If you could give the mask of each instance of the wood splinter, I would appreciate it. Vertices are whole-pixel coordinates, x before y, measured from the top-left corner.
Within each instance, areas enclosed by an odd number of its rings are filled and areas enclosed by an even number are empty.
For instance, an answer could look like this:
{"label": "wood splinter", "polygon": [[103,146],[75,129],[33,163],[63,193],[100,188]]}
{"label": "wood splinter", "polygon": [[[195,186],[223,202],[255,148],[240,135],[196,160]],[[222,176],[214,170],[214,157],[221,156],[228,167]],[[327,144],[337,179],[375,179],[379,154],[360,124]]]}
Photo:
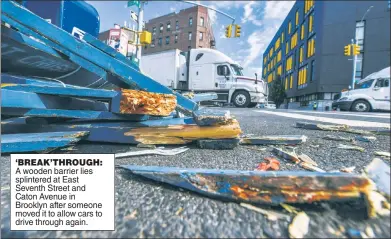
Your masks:
{"label": "wood splinter", "polygon": [[142,114],[160,116],[167,116],[174,111],[177,105],[176,95],[145,92],[147,91],[141,91],[126,89],[121,89],[122,93],[120,104],[120,113],[127,114]]}

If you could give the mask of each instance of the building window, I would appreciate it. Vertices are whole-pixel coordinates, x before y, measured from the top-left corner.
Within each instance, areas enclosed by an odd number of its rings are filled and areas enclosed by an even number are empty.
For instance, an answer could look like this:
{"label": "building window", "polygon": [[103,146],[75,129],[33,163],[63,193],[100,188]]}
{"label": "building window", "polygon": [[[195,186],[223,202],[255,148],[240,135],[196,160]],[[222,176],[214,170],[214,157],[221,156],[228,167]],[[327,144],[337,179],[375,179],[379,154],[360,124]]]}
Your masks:
{"label": "building window", "polygon": [[156,27],[153,27],[152,32],[154,36],[156,33]]}
{"label": "building window", "polygon": [[293,74],[291,74],[290,77],[290,89],[294,88],[293,87]]}
{"label": "building window", "polygon": [[314,5],[314,0],[305,0],[305,6],[304,10],[305,14],[309,12],[310,10]]}
{"label": "building window", "polygon": [[188,40],[191,41],[192,39],[192,32],[189,32],[188,35]]}
{"label": "building window", "polygon": [[295,17],[295,26],[297,27],[299,24],[299,12],[297,9]]}
{"label": "building window", "polygon": [[298,84],[298,89],[302,89],[302,88],[306,87],[307,83],[307,70],[308,66],[306,65],[299,69],[298,74],[298,79],[297,86]]}
{"label": "building window", "polygon": [[199,32],[199,40],[202,41],[203,39],[203,32]]}
{"label": "building window", "polygon": [[291,50],[295,48],[297,44],[298,34],[297,30],[295,34],[293,34],[293,36],[291,38]]}
{"label": "building window", "polygon": [[189,26],[192,26],[193,20],[193,18],[191,16],[189,19]]}
{"label": "building window", "polygon": [[289,21],[288,26],[288,34],[292,33],[291,32],[291,21]]}
{"label": "building window", "polygon": [[313,37],[307,41],[307,58],[308,58],[314,55],[315,53],[315,37]]}
{"label": "building window", "polygon": [[301,26],[300,36],[300,40],[303,40],[305,35],[305,24],[304,22]]}
{"label": "building window", "polygon": [[282,64],[280,64],[277,68],[277,75],[281,76],[282,74]]}
{"label": "building window", "polygon": [[162,38],[159,38],[158,41],[158,45],[161,46],[162,46]]}
{"label": "building window", "polygon": [[202,16],[200,19],[200,24],[203,28],[204,24],[204,18]]}
{"label": "building window", "polygon": [[155,48],[155,39],[152,39],[151,44],[152,49],[154,46]]}
{"label": "building window", "polygon": [[160,34],[161,33],[163,32],[163,28],[164,28],[163,24],[161,24],[159,30]]}
{"label": "building window", "polygon": [[304,60],[304,46],[303,44],[300,48],[299,53],[299,63],[302,63]]}
{"label": "building window", "polygon": [[293,64],[293,55],[292,55],[288,57],[286,61],[286,72],[290,71],[291,69],[292,71],[293,66],[292,68]]}
{"label": "building window", "polygon": [[180,21],[176,20],[176,30],[180,29],[179,28],[179,22]]}
{"label": "building window", "polygon": [[361,22],[356,22],[356,29],[355,36],[357,40],[356,45],[357,43],[360,47],[360,51],[363,51],[364,43],[365,26],[365,21],[359,21]]}
{"label": "building window", "polygon": [[289,42],[286,42],[285,50],[285,54],[288,54],[289,52]]}
{"label": "building window", "polygon": [[314,59],[311,63],[311,71],[310,82],[314,81],[315,79],[315,74],[314,76],[315,68],[315,63]]}
{"label": "building window", "polygon": [[290,77],[286,76],[285,81],[285,90],[288,90],[288,78]]}
{"label": "building window", "polygon": [[171,29],[171,23],[169,21],[167,24],[167,31],[170,31]]}
{"label": "building window", "polygon": [[280,48],[280,42],[281,44],[280,37],[276,40],[274,48],[276,52],[277,50],[278,49]]}
{"label": "building window", "polygon": [[281,45],[284,41],[284,32],[282,32],[281,35]]}
{"label": "building window", "polygon": [[308,27],[308,35],[309,35],[313,32],[314,28],[314,13],[313,13],[309,16]]}
{"label": "building window", "polygon": [[167,46],[170,42],[170,36],[166,36],[165,41]]}
{"label": "building window", "polygon": [[174,40],[176,44],[178,41],[178,35],[175,35],[175,40]]}
{"label": "building window", "polygon": [[280,62],[282,57],[282,53],[280,49],[277,54],[277,62]]}

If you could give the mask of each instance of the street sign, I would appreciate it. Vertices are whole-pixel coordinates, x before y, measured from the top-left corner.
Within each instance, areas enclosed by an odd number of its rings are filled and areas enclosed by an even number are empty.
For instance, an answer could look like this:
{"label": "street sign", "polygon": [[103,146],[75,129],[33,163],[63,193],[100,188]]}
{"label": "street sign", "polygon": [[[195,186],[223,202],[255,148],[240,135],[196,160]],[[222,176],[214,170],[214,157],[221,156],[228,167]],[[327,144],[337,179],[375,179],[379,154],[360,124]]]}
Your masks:
{"label": "street sign", "polygon": [[132,1],[128,1],[127,6],[130,7],[134,5],[138,7],[140,7],[140,1],[138,0],[134,0]]}
{"label": "street sign", "polygon": [[130,15],[132,20],[135,20],[133,21],[138,22],[138,16],[135,12],[131,11]]}

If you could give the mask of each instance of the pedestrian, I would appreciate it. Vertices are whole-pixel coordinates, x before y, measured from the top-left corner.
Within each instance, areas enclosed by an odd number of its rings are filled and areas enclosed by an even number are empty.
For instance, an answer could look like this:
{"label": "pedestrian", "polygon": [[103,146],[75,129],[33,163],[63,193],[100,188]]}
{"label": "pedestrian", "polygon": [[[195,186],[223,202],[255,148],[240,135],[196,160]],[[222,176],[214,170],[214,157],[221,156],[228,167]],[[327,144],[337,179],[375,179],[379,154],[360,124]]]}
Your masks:
{"label": "pedestrian", "polygon": [[313,105],[313,110],[317,110],[317,102],[314,102]]}

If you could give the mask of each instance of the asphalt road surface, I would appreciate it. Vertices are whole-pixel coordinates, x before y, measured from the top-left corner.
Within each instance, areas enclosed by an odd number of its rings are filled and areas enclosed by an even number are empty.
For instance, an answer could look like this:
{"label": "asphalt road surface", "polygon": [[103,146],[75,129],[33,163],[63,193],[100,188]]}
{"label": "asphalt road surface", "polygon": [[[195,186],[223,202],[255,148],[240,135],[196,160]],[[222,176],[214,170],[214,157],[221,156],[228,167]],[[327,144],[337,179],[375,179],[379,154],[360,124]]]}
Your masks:
{"label": "asphalt road surface", "polygon": [[[137,177],[122,169],[116,169],[116,180],[115,231],[10,231],[10,192],[9,188],[10,170],[9,155],[1,158],[1,205],[2,217],[1,230],[3,238],[14,237],[43,237],[86,238],[121,237],[125,238],[146,237],[213,237],[235,238],[250,237],[288,237],[288,221],[280,220],[276,222],[269,221],[261,214],[245,208],[234,202],[224,202],[199,195],[185,190]],[[241,109],[230,108],[231,112],[239,120],[243,133],[258,135],[307,135],[307,143],[297,146],[296,152],[302,152],[313,158],[323,170],[338,170],[343,167],[356,166],[355,172],[359,173],[374,157],[374,151],[390,151],[390,136],[377,136],[377,141],[373,143],[357,143],[366,149],[365,152],[352,151],[334,148],[339,142],[325,140],[320,137],[328,135],[351,137],[351,134],[339,132],[329,132],[299,129],[292,126],[299,121],[325,123],[338,119],[345,123],[350,121],[354,125],[363,125],[371,129],[377,129],[390,124],[390,113],[311,112],[283,110]],[[390,238],[390,216],[367,219],[365,205],[362,201],[341,203],[331,203],[327,202],[300,206],[311,218],[308,238],[321,237],[348,237],[343,231],[351,228],[363,231],[369,226],[377,237]],[[254,170],[264,157],[271,155],[270,148],[262,152],[249,149],[240,146],[232,150],[216,151],[193,148],[182,154],[175,156],[150,156],[119,159],[115,162],[122,165],[126,164],[199,168]],[[92,144],[79,144],[75,147],[82,153],[115,153],[129,151],[130,146],[109,144],[102,145]],[[280,158],[281,170],[303,170],[303,169]],[[288,215],[288,212],[279,207],[274,207],[280,212]],[[269,206],[259,206],[268,210]],[[259,148],[266,148],[261,146],[253,146]]]}

